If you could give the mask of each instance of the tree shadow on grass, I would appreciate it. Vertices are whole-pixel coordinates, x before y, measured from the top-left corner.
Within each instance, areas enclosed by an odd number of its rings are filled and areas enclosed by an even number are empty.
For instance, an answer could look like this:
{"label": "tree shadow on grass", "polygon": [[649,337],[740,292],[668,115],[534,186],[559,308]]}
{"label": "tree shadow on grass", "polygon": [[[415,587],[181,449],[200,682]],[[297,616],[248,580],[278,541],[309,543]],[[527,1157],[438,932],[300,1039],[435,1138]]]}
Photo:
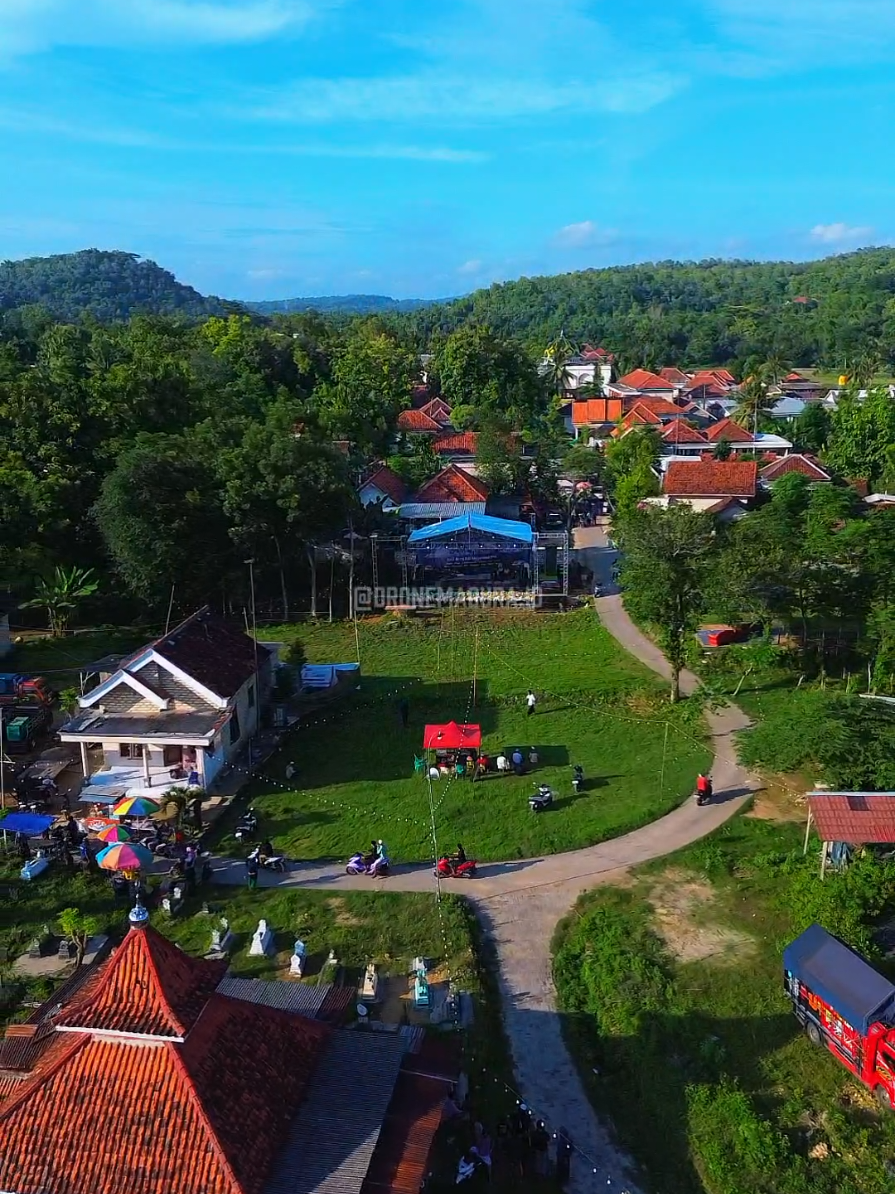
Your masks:
{"label": "tree shadow on grass", "polygon": [[[771,1090],[763,1066],[764,1058],[789,1044],[798,1028],[790,1015],[763,1015],[742,1019],[724,1019],[697,1012],[679,1015],[644,1014],[636,1036],[601,1036],[594,1017],[578,1011],[559,1014],[563,1035],[576,1063],[581,1080],[597,1113],[611,1119],[620,1141],[648,1174],[647,1188],[661,1189],[666,1194],[701,1194],[706,1187],[693,1162],[694,1136],[700,1132],[730,1143],[741,1133],[749,1133],[749,1124],[734,1115],[764,1117],[778,1109],[782,1098]],[[694,1091],[704,1093],[702,1113],[718,1117],[711,1123],[700,1122],[693,1109]],[[731,1093],[735,1088],[746,1095],[750,1106],[736,1101]],[[754,1174],[743,1174],[741,1189],[749,1188]],[[800,1151],[805,1140],[790,1141]],[[775,1158],[769,1155],[766,1164],[773,1166]]]}

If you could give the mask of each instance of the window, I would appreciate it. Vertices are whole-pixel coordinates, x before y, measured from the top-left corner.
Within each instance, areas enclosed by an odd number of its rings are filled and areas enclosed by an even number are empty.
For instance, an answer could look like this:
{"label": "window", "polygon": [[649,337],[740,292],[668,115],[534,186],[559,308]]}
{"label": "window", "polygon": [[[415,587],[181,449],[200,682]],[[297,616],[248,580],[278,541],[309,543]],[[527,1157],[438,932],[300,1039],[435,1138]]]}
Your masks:
{"label": "window", "polygon": [[121,758],[138,759],[143,758],[143,748],[142,744],[119,743],[119,753]]}
{"label": "window", "polygon": [[255,704],[255,688],[253,683],[248,689],[247,699],[248,703],[248,708],[254,708]]}
{"label": "window", "polygon": [[164,766],[170,767],[183,763],[183,750],[181,746],[171,745],[165,745],[163,751],[163,760]]}
{"label": "window", "polygon": [[240,729],[237,711],[234,709],[229,725],[230,729],[230,744],[232,745],[239,741],[240,735]]}

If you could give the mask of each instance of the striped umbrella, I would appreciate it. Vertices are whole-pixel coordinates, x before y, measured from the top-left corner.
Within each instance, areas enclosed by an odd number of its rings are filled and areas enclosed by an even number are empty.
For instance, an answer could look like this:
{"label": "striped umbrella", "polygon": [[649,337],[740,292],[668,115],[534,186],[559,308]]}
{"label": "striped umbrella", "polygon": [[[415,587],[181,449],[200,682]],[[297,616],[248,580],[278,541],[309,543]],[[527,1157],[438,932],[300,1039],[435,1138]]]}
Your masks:
{"label": "striped umbrella", "polygon": [[159,812],[162,806],[161,801],[145,796],[136,796],[134,797],[126,797],[115,804],[112,810],[112,815],[119,817],[124,816],[136,816],[147,817]]}
{"label": "striped umbrella", "polygon": [[151,851],[145,847],[131,842],[114,843],[108,846],[98,854],[96,860],[99,866],[108,870],[136,871],[148,866],[153,862],[153,856]]}
{"label": "striped umbrella", "polygon": [[97,832],[97,838],[107,843],[117,843],[129,841],[131,837],[130,831],[124,826],[117,824],[106,825]]}

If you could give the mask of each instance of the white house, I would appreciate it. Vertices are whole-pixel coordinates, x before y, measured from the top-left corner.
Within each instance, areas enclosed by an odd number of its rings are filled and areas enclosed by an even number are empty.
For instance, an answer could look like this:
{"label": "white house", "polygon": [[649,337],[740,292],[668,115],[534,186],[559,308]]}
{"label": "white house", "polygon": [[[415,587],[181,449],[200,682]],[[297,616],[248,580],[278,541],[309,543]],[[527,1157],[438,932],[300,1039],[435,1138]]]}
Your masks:
{"label": "white house", "polygon": [[193,775],[193,782],[206,788],[225,765],[231,762],[258,729],[261,709],[270,694],[276,660],[275,653],[205,607],[163,636],[124,659],[117,671],[79,700],[79,711],[58,731],[62,741],[80,743],[85,780],[90,780],[88,745],[102,746],[104,769],[92,781],[134,792],[154,788],[161,790]]}

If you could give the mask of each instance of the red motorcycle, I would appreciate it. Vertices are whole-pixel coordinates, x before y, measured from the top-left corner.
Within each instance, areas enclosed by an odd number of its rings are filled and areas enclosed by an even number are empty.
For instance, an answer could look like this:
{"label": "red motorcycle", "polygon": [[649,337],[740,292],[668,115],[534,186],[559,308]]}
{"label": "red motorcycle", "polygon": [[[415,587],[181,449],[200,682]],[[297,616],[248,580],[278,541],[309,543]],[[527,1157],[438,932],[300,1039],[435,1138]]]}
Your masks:
{"label": "red motorcycle", "polygon": [[438,860],[437,867],[435,871],[436,876],[443,878],[450,878],[462,877],[471,878],[475,876],[477,863],[472,859],[467,859],[460,863],[454,858],[447,855]]}

